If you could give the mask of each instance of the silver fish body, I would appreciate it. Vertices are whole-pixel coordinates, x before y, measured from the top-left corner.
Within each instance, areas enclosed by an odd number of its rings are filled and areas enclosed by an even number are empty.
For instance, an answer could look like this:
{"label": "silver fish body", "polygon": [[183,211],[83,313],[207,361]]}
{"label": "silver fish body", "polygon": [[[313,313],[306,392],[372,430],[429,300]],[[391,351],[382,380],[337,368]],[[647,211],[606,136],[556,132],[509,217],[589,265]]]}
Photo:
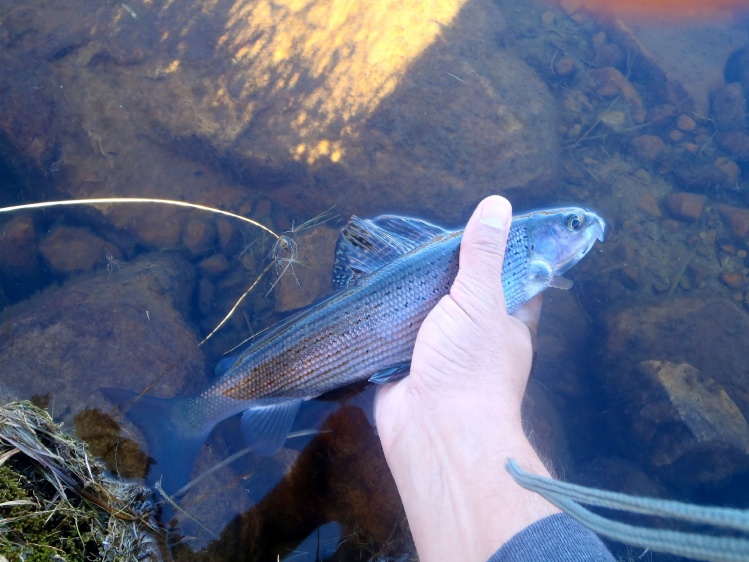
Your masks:
{"label": "silver fish body", "polygon": [[[334,279],[340,290],[321,302],[291,317],[256,341],[232,363],[220,379],[196,396],[163,400],[145,396],[127,414],[142,428],[157,459],[164,456],[166,465],[180,458],[189,463],[212,428],[223,419],[244,411],[242,423],[247,443],[257,451],[268,455],[283,445],[301,402],[357,381],[387,382],[407,371],[413,347],[421,322],[441,298],[448,293],[456,275],[462,230],[449,231],[416,219],[388,216],[368,221],[353,217],[342,231],[338,246]],[[514,311],[548,286],[568,288],[572,283],[560,276],[589,252],[596,239],[603,240],[604,222],[597,214],[586,209],[571,207],[527,213],[513,218],[501,276],[508,312]],[[115,402],[124,402],[124,391],[110,389],[106,392]],[[183,468],[171,471],[185,477]]]}

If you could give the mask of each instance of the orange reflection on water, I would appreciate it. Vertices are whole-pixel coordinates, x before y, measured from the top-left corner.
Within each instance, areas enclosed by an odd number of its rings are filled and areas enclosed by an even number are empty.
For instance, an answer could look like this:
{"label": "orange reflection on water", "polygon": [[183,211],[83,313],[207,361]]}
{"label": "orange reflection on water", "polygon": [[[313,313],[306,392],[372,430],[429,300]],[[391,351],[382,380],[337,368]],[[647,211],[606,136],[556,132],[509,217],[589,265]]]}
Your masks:
{"label": "orange reflection on water", "polygon": [[590,9],[596,12],[615,17],[655,18],[662,21],[677,20],[696,20],[706,18],[715,18],[730,17],[739,12],[745,12],[749,10],[749,0],[604,0],[574,0],[563,4],[572,4]]}

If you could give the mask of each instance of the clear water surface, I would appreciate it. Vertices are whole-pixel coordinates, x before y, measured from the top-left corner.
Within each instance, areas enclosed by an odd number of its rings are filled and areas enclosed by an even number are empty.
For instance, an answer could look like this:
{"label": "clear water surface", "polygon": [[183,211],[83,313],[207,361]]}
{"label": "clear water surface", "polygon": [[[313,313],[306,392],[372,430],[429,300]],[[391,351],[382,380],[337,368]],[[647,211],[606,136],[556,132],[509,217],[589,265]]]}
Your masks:
{"label": "clear water surface", "polygon": [[[43,2],[4,0],[0,7],[0,205],[96,197],[152,197],[201,203],[250,217],[297,243],[297,260],[273,253],[274,238],[245,223],[205,212],[154,205],[107,205],[27,211],[0,216],[0,390],[7,399],[34,399],[88,441],[93,451],[126,477],[142,477],[147,467],[141,435],[96,389],[115,386],[167,397],[195,392],[213,379],[214,366],[230,348],[328,293],[337,230],[351,213],[368,218],[384,212],[416,216],[447,226],[461,225],[484,195],[502,193],[520,210],[577,202],[598,210],[611,226],[605,242],[571,272],[572,290],[547,292],[535,368],[527,399],[528,432],[559,475],[571,481],[627,492],[749,508],[749,392],[746,352],[749,302],[749,188],[744,174],[749,158],[746,97],[749,93],[749,28],[742,14],[730,11],[694,19],[647,15],[621,21],[585,7],[504,0],[385,2],[227,0],[172,2],[157,0]],[[293,429],[323,428],[316,436],[297,437],[273,459],[247,454],[229,464],[221,462],[243,448],[236,418],[219,425],[201,452],[193,476],[213,470],[183,496],[168,535],[174,560],[414,560],[403,510],[365,411],[372,396],[354,388],[306,405]],[[269,263],[271,267],[222,329],[198,347]],[[667,560],[671,557],[610,545],[621,559]],[[324,220],[304,224],[330,209]]]}

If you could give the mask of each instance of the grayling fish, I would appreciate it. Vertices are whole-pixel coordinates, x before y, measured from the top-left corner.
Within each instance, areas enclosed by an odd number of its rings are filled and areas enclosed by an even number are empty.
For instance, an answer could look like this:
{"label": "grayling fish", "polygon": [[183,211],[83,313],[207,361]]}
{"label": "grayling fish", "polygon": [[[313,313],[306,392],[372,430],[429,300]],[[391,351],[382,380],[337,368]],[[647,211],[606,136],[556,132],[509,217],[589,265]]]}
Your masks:
{"label": "grayling fish", "polygon": [[[332,281],[339,290],[324,300],[296,314],[263,335],[228,365],[222,377],[196,396],[161,399],[143,395],[126,412],[147,437],[150,455],[161,465],[167,490],[187,480],[199,448],[217,423],[243,411],[242,428],[249,447],[262,454],[271,454],[283,446],[301,402],[358,381],[389,382],[407,374],[415,340],[422,321],[443,295],[448,293],[457,272],[462,230],[447,230],[421,220],[396,216],[382,216],[368,221],[354,216],[340,232]],[[582,208],[568,207],[533,212],[513,217],[501,278],[507,307],[510,313],[548,287],[569,288],[573,283],[561,276],[587,254],[597,239],[603,241],[605,223],[596,213]],[[117,389],[105,389],[106,396],[122,405],[130,403],[136,394]]]}

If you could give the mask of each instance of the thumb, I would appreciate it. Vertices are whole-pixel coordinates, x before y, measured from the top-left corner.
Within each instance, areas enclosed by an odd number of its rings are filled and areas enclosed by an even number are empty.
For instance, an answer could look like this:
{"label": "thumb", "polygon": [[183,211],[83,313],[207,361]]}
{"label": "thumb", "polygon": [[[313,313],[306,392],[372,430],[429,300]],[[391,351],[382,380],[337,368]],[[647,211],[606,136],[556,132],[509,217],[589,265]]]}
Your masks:
{"label": "thumb", "polygon": [[500,196],[489,196],[481,202],[469,220],[463,235],[460,251],[459,271],[451,289],[451,298],[475,321],[487,315],[506,314],[506,308],[501,281],[501,274],[509,230],[512,218],[512,207],[508,200]]}

